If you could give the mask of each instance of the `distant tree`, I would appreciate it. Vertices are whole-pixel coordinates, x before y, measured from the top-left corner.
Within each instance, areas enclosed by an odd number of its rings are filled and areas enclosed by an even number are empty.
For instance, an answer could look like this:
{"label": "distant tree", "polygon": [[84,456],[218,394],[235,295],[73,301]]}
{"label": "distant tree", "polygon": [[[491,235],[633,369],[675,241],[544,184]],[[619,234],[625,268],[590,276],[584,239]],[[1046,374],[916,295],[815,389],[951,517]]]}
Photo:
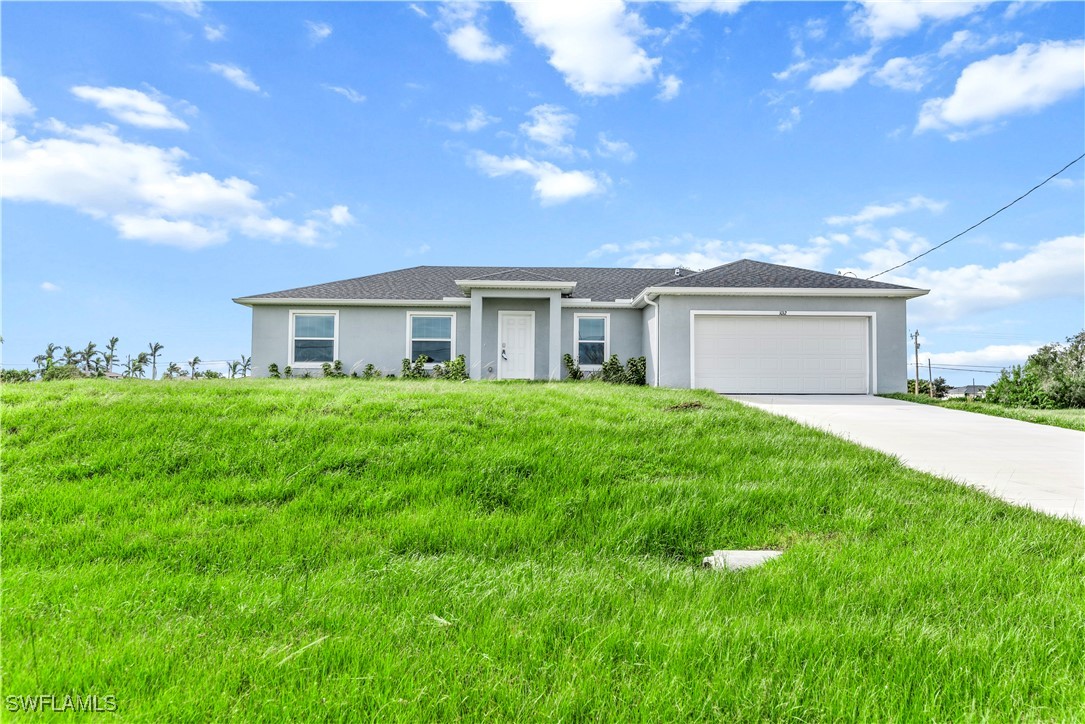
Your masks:
{"label": "distant tree", "polygon": [[245,355],[241,355],[241,360],[240,358],[241,366],[242,376],[247,377],[251,369],[252,364],[252,360],[251,356],[247,357]]}
{"label": "distant tree", "polygon": [[1025,365],[1002,370],[1000,377],[986,390],[985,399],[989,402],[1012,406],[1024,406],[1044,408],[1085,408],[1085,330],[1067,339],[1065,344],[1049,344],[1041,347],[1027,359]]}
{"label": "distant tree", "polygon": [[228,376],[232,379],[236,377],[241,368],[241,361],[230,361],[227,365],[228,372]]}
{"label": "distant tree", "polygon": [[174,377],[181,376],[183,372],[182,368],[174,362],[170,362],[164,373],[164,379],[173,379]]}
{"label": "distant tree", "polygon": [[97,349],[97,345],[91,340],[84,349],[79,352],[79,356],[85,367],[88,372],[94,372],[96,368],[95,363],[97,359],[101,354]]}
{"label": "distant tree", "polygon": [[189,366],[191,371],[191,375],[195,380],[197,371],[197,366],[203,361],[197,356],[192,357],[194,358],[185,363]]}
{"label": "distant tree", "polygon": [[79,355],[78,351],[74,350],[69,346],[65,346],[62,357],[63,364],[67,366],[72,366],[77,364],[79,360]]}
{"label": "distant tree", "polygon": [[[916,390],[916,382],[913,378],[908,381],[908,392],[912,394],[917,394],[925,396],[930,396],[931,385],[929,381],[920,379],[919,383],[918,394]],[[944,377],[934,378],[934,398],[944,398],[950,388]]]}
{"label": "distant tree", "polygon": [[119,342],[119,338],[115,336],[110,338],[106,348],[106,352],[104,355],[104,360],[107,372],[113,372],[113,368],[116,357],[116,348]]}
{"label": "distant tree", "polygon": [[155,342],[148,345],[150,351],[149,354],[152,367],[152,380],[156,379],[157,375],[157,357],[164,348],[160,343]]}

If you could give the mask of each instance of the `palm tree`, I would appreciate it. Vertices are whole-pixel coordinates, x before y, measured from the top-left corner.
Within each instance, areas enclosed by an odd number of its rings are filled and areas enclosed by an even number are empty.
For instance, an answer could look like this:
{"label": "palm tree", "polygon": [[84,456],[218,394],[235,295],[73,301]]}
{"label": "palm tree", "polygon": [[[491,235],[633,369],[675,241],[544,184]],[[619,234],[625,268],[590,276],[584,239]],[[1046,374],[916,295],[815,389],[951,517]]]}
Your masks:
{"label": "palm tree", "polygon": [[44,356],[45,361],[47,366],[51,366],[54,361],[54,354],[61,348],[57,345],[50,342],[47,346]]}
{"label": "palm tree", "polygon": [[117,345],[119,342],[119,338],[115,336],[110,338],[109,342],[106,347],[107,351],[104,357],[107,372],[113,372],[113,366],[116,355],[115,353]]}
{"label": "palm tree", "polygon": [[90,372],[94,371],[94,361],[101,353],[97,351],[97,345],[91,341],[84,349],[79,352],[79,356],[85,365],[86,370]]}
{"label": "palm tree", "polygon": [[152,380],[156,379],[157,373],[157,355],[165,348],[160,343],[154,342],[156,343],[149,343],[150,356],[152,365]]}
{"label": "palm tree", "polygon": [[241,355],[242,376],[247,377],[251,369],[252,360],[251,356],[247,357],[245,355]]}
{"label": "palm tree", "polygon": [[238,361],[230,361],[227,366],[228,368],[228,374],[231,379],[235,378],[242,367],[242,363]]}
{"label": "palm tree", "polygon": [[164,379],[172,379],[176,376],[181,375],[183,371],[179,365],[174,362],[170,362],[164,373]]}
{"label": "palm tree", "polygon": [[198,356],[194,356],[193,359],[189,360],[186,364],[190,367],[192,377],[195,378],[196,376],[196,367],[202,362]]}
{"label": "palm tree", "polygon": [[71,348],[70,346],[65,346],[62,358],[64,365],[75,365],[79,360],[79,353]]}
{"label": "palm tree", "polygon": [[136,362],[137,365],[136,369],[136,373],[141,379],[145,377],[145,367],[149,361],[149,355],[145,352],[141,352],[137,355]]}

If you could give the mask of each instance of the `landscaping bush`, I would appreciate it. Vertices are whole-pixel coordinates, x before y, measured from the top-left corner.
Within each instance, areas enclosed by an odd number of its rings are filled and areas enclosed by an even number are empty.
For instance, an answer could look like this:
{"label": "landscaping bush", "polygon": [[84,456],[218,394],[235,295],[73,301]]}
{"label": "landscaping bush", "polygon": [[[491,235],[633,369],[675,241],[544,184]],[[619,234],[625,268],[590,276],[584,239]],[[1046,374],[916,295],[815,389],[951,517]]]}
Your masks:
{"label": "landscaping bush", "polygon": [[578,364],[571,354],[566,353],[563,358],[563,362],[566,369],[568,379],[573,380],[581,380],[584,376],[583,372]]}
{"label": "landscaping bush", "polygon": [[409,358],[403,358],[401,366],[401,377],[404,379],[421,379],[429,377],[427,372],[425,366],[429,358],[424,355],[419,355],[417,359],[412,363]]}
{"label": "landscaping bush", "polygon": [[268,366],[269,378],[279,379],[281,377],[277,363],[270,363]]}

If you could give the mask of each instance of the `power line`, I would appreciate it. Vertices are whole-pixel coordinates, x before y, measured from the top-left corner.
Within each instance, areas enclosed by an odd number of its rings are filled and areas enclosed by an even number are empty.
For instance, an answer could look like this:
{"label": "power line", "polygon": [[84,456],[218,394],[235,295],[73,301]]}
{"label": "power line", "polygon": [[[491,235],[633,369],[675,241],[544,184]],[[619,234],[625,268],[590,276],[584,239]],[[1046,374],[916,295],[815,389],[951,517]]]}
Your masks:
{"label": "power line", "polygon": [[948,244],[1003,212],[1028,196],[1058,176],[1070,167],[1085,158],[1085,154],[1082,154],[1046,179],[1004,206],[961,232],[920,254],[902,263],[867,278],[871,280],[907,265]]}

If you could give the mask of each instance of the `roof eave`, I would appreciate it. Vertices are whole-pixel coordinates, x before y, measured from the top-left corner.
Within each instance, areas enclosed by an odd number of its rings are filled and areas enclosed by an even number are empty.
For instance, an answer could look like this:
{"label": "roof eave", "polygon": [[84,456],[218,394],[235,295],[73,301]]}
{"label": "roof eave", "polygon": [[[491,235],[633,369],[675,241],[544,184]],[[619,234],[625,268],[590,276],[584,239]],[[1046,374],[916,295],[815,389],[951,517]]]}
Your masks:
{"label": "roof eave", "polygon": [[325,307],[360,306],[409,306],[446,307],[463,307],[470,306],[470,298],[414,299],[348,299],[302,298],[248,297],[233,298],[235,303],[245,306],[253,307],[258,306],[296,306]]}
{"label": "roof eave", "polygon": [[458,287],[466,292],[472,289],[514,289],[537,290],[559,291],[563,293],[571,293],[578,283],[559,281],[555,282],[539,281],[495,280],[453,280]]}
{"label": "roof eave", "polygon": [[787,287],[783,288],[756,287],[750,288],[728,287],[663,287],[647,287],[633,301],[633,306],[638,307],[644,306],[646,298],[653,299],[663,295],[686,296],[789,296],[842,297],[882,297],[910,299],[928,294],[930,290],[921,289],[813,288]]}

